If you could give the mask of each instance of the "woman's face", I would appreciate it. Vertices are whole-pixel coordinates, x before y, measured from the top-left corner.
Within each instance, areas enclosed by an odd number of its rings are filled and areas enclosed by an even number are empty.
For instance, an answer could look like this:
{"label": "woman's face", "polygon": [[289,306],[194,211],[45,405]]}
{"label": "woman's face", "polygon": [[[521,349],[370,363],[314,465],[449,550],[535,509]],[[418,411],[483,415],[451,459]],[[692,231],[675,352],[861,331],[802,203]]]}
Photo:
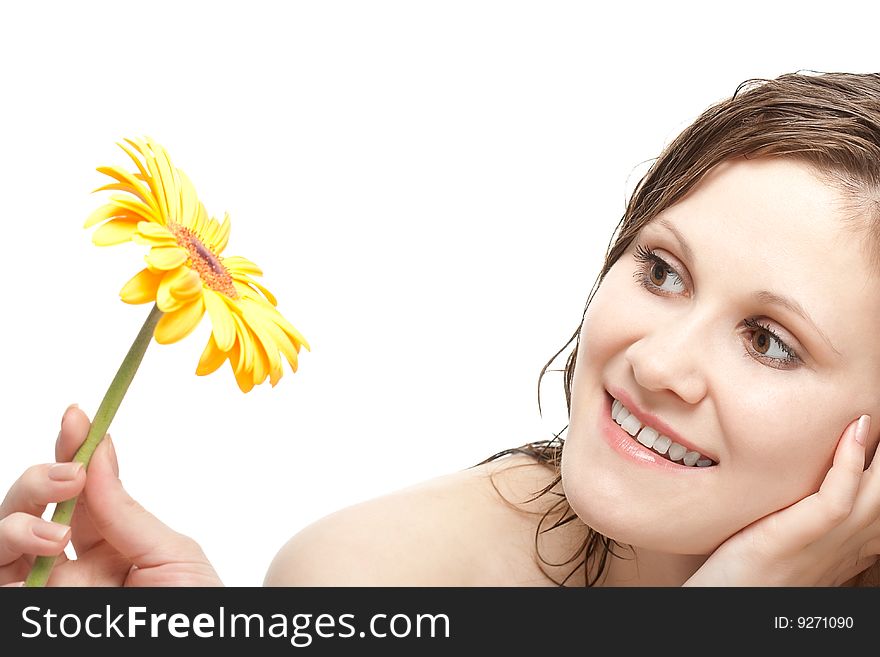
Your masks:
{"label": "woman's face", "polygon": [[[624,543],[679,554],[708,554],[739,529],[816,491],[829,468],[839,438],[849,422],[865,412],[873,416],[868,448],[872,452],[880,426],[880,337],[880,283],[871,270],[860,237],[843,227],[843,196],[813,175],[805,165],[783,158],[739,159],[717,165],[687,196],[647,225],[607,274],[590,305],[583,324],[572,389],[570,426],[562,461],[564,488],[574,511],[591,527]],[[698,466],[670,462],[663,435],[698,455]],[[636,416],[621,427],[610,419],[611,393]]]}

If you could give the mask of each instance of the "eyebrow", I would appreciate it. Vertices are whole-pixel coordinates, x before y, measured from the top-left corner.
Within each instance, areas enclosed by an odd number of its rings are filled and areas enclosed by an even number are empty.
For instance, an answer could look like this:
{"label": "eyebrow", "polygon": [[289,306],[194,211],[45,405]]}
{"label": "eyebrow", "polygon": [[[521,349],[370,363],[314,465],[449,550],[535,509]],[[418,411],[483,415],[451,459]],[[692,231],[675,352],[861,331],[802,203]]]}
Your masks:
{"label": "eyebrow", "polygon": [[659,218],[655,220],[671,232],[679,243],[680,247],[688,260],[692,262],[696,261],[693,251],[683,236],[673,224],[664,218]]}
{"label": "eyebrow", "polygon": [[[842,355],[831,342],[827,335],[822,331],[809,315],[807,311],[794,299],[766,290],[753,292],[752,296],[756,301],[768,304],[781,306],[798,315],[808,322],[827,344],[838,356]],[[686,258],[692,262],[696,261],[693,250],[681,233],[672,223],[663,218],[657,218],[656,222],[663,226],[673,234]]]}

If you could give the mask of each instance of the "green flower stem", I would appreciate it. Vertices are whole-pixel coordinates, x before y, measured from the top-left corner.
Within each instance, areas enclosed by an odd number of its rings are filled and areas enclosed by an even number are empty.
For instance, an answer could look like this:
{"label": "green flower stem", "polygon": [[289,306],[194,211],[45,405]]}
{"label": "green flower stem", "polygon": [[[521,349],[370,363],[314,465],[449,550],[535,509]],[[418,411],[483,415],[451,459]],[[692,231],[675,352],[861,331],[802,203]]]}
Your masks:
{"label": "green flower stem", "polygon": [[[95,415],[86,439],[74,456],[73,461],[82,463],[86,469],[93,454],[105,435],[136,373],[146,351],[153,337],[154,330],[163,313],[155,304],[119,368],[104,397]],[[25,583],[26,587],[45,587],[57,557],[53,556],[37,556]],[[75,497],[57,504],[52,517],[53,522],[70,525],[78,497]]]}

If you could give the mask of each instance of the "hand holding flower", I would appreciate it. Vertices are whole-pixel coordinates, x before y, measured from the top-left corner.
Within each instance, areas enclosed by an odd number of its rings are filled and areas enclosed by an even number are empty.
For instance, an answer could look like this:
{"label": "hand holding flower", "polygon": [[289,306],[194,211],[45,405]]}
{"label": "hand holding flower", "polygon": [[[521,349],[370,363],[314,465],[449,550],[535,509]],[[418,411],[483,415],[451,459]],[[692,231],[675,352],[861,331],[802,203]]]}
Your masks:
{"label": "hand holding flower", "polygon": [[[32,466],[13,484],[0,507],[0,585],[21,585],[31,567],[34,554],[58,557],[48,583],[55,586],[221,586],[222,582],[196,542],[166,526],[129,496],[119,480],[115,451],[109,438],[100,442],[88,468],[71,466],[70,460],[89,432],[89,419],[80,409],[71,406],[65,413],[56,446],[57,463]],[[69,527],[39,518],[47,504],[78,496],[77,507]],[[71,540],[76,554],[76,560],[68,560],[62,551]]]}

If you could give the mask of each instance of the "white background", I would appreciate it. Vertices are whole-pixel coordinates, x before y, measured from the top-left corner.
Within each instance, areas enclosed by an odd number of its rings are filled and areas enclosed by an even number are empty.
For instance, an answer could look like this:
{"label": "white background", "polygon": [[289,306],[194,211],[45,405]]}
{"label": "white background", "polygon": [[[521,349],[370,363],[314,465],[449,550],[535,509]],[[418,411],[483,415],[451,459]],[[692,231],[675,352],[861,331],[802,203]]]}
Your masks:
{"label": "white background", "polygon": [[227,366],[207,378],[193,375],[208,333],[207,317],[191,337],[170,347],[153,343],[111,428],[127,490],[169,524],[199,540],[227,585],[259,585],[274,553],[296,531],[333,510],[470,465],[503,448],[549,437],[566,423],[560,374],[545,377],[543,418],[537,408],[537,373],[573,333],[630,190],[662,147],[707,106],[732,94],[740,81],[804,69],[876,72],[878,16],[869,3],[838,2],[814,15],[800,3],[737,2],[707,16],[706,3],[621,3],[613,10],[585,2],[447,0],[443,2],[144,2],[6,3],[0,11],[0,177],[3,269],[1,486],[7,487],[28,464],[51,460],[61,412],[74,401],[92,415],[150,307],[118,302],[117,291],[143,264],[141,246],[94,247],[82,221],[105,197],[90,191],[105,182],[96,166],[130,163],[115,143],[125,136],[150,135],[167,148],[175,164],[189,174],[210,214],[233,218],[228,255],[240,254],[259,264],[283,314],[311,341],[312,353],[302,352],[299,372],[243,395]]}

